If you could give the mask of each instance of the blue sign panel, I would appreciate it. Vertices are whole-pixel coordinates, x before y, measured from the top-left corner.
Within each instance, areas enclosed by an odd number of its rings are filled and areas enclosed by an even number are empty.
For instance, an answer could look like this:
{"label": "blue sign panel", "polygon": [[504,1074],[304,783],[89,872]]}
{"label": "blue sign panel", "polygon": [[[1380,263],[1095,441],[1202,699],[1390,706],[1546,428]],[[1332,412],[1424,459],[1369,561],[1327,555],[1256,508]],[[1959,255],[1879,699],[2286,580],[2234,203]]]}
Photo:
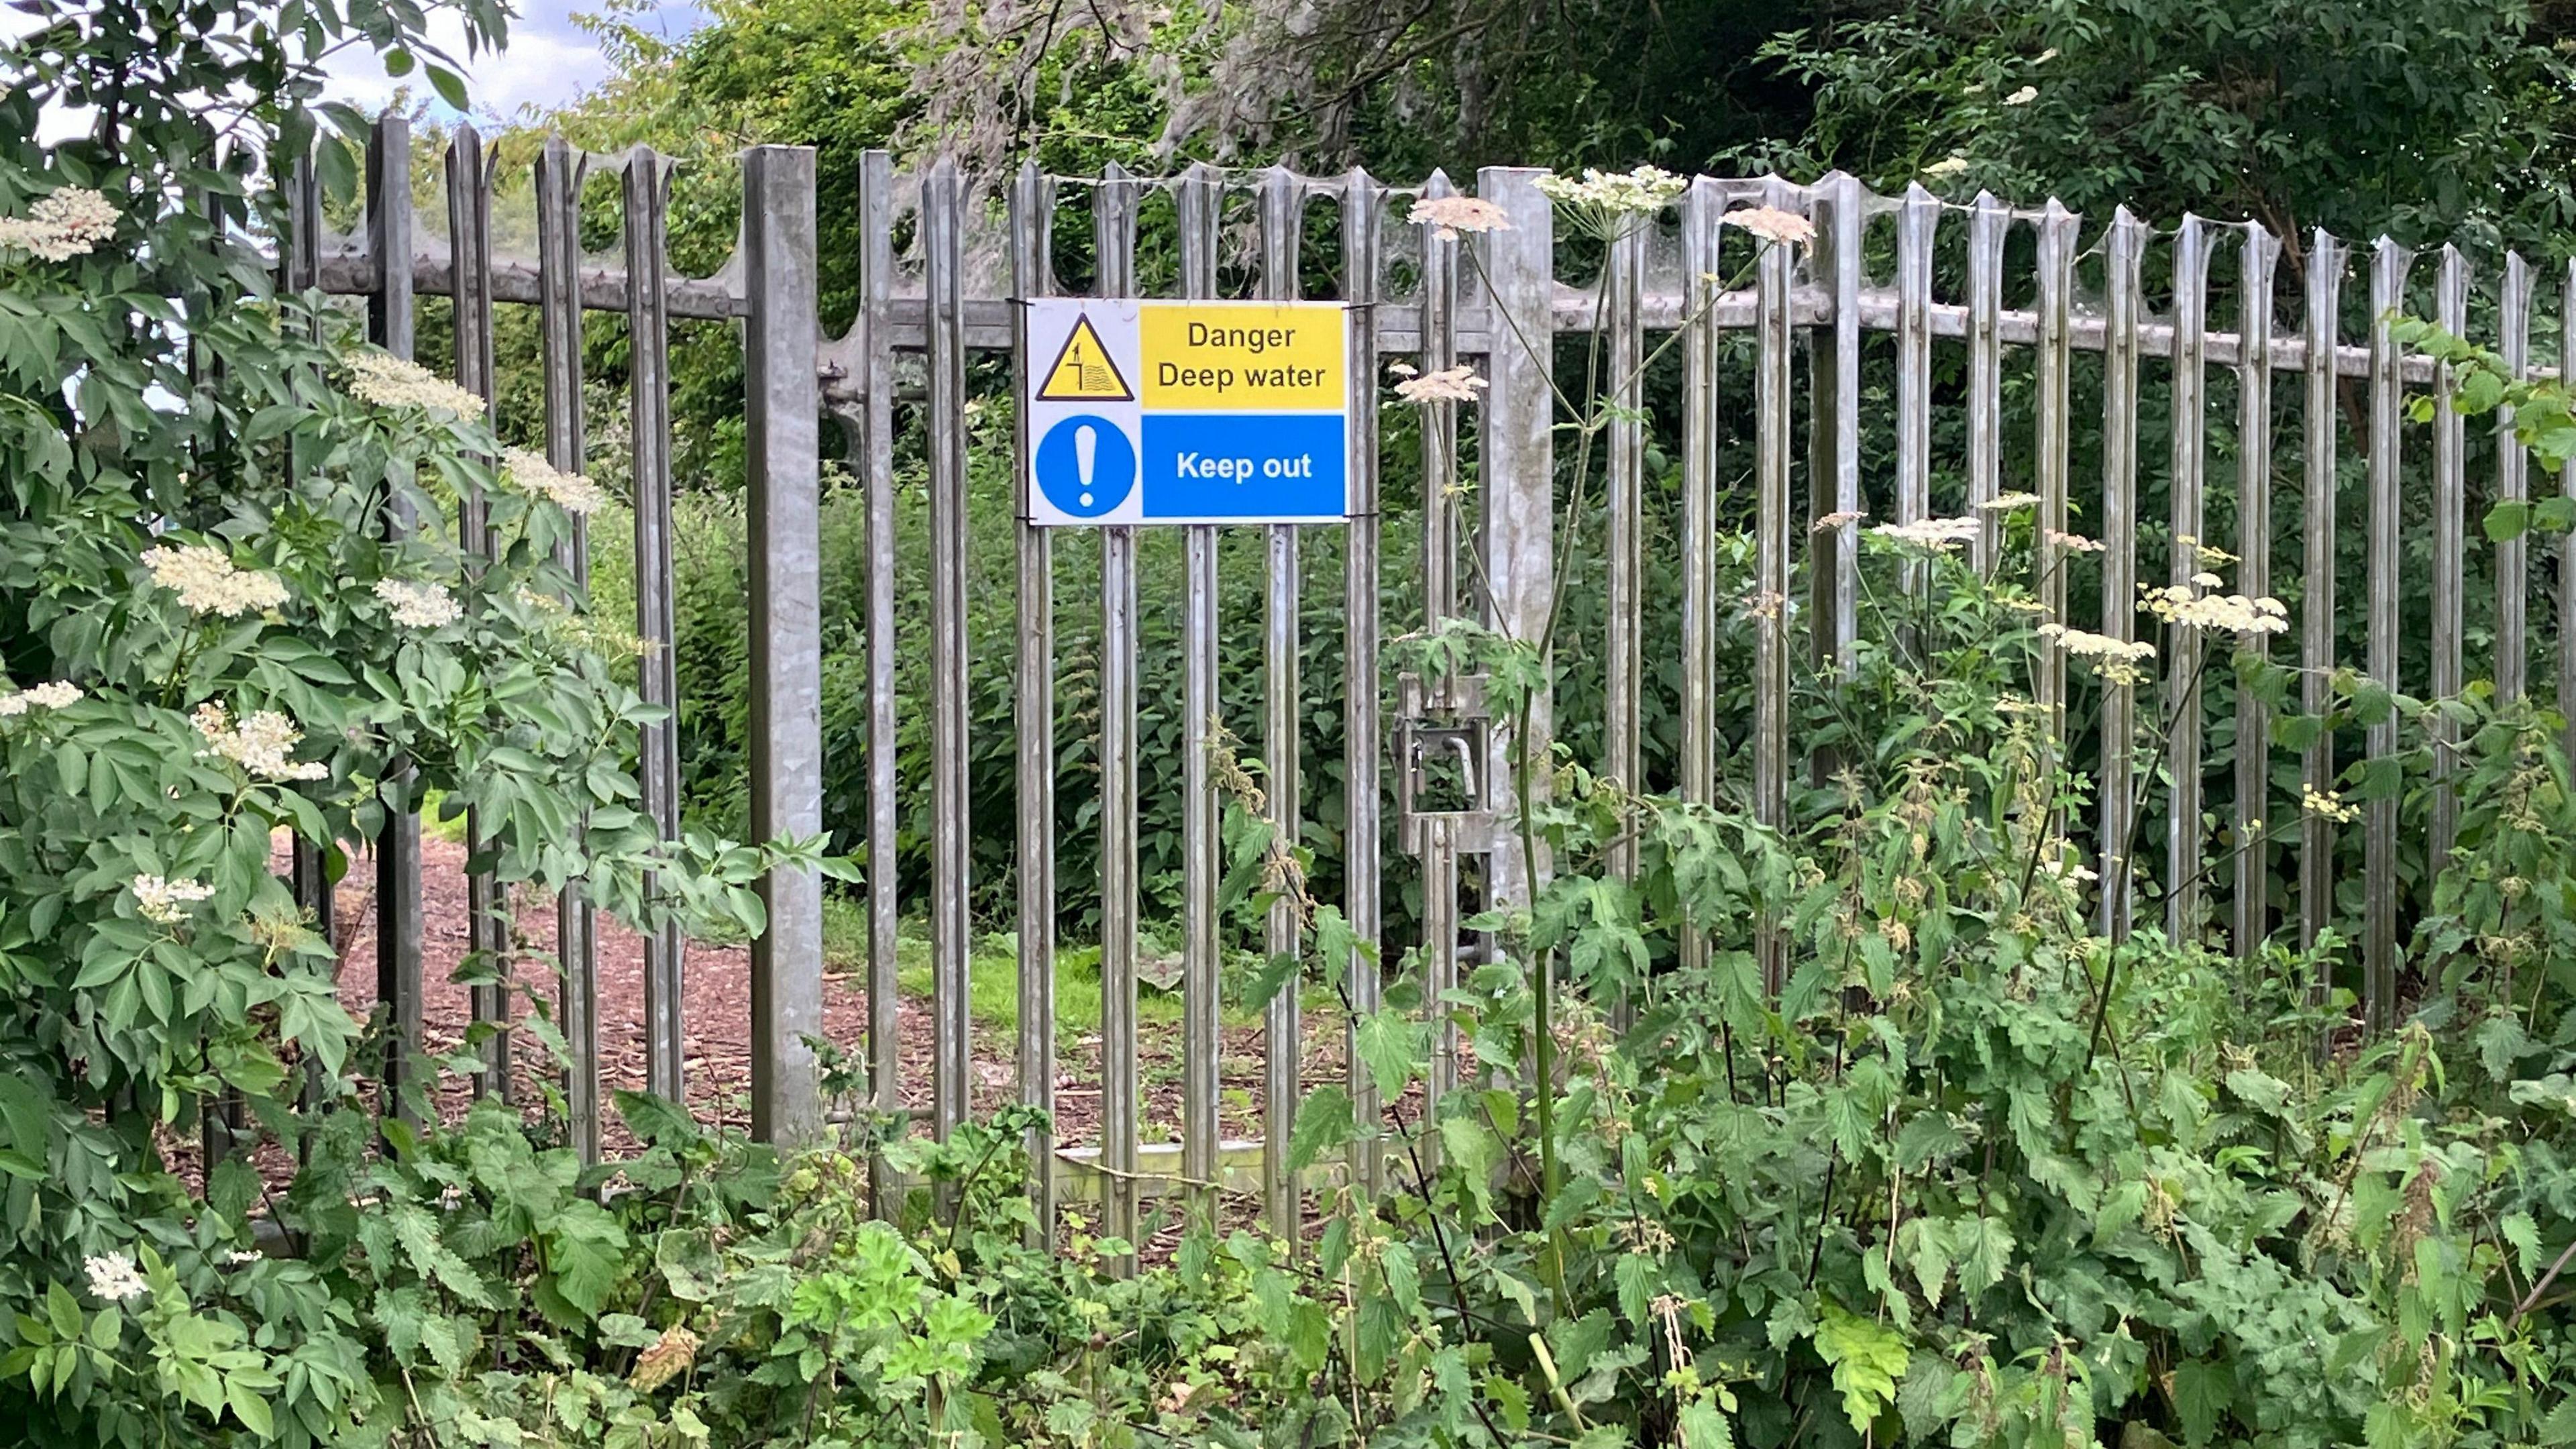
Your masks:
{"label": "blue sign panel", "polygon": [[1206,520],[1289,517],[1340,518],[1346,499],[1346,422],[1340,414],[1146,413],[1143,417],[1144,473],[1150,481],[1143,511],[1147,519]]}

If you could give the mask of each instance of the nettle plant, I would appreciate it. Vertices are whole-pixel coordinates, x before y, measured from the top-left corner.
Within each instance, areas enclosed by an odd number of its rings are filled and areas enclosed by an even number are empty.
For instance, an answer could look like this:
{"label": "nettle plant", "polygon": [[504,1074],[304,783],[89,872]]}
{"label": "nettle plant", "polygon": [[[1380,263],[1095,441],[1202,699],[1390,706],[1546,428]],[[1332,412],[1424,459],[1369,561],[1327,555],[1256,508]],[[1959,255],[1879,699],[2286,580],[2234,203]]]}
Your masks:
{"label": "nettle plant", "polygon": [[[2278,698],[2286,677],[2235,646],[2282,630],[2283,606],[2226,590],[2227,557],[2198,543],[2184,583],[2141,589],[2133,639],[2048,617],[2041,570],[2098,545],[2042,532],[2031,496],[2006,495],[1983,517],[1878,524],[1862,539],[1860,636],[1848,668],[1802,674],[1794,706],[1834,748],[1776,829],[1753,818],[1746,780],[1724,780],[1713,806],[1645,794],[1593,774],[1527,728],[1551,680],[1550,643],[1453,624],[1404,643],[1414,668],[1478,672],[1520,746],[1512,783],[1524,856],[1551,866],[1534,899],[1484,914],[1498,948],[1446,1001],[1478,1070],[1424,1122],[1405,1104],[1430,1064],[1416,973],[1396,973],[1384,1012],[1355,1021],[1353,1043],[1391,1111],[1359,1122],[1339,1086],[1319,1087],[1301,1110],[1292,1157],[1301,1164],[1370,1138],[1384,1144],[1393,1184],[1373,1203],[1346,1191],[1319,1247],[1314,1315],[1330,1392],[1294,1409],[1297,1435],[1381,1442],[1641,1444],[2374,1445],[2557,1443],[2576,1435],[2564,1334],[2540,1224],[2567,1218],[2563,1112],[2576,1051],[2558,1013],[2437,997],[2397,1036],[2319,1056],[2349,999],[2311,991],[2339,938],[2240,962],[2162,935],[2155,906],[2175,884],[2080,848],[2098,793],[2057,742],[2091,735],[2090,709],[2120,690],[2134,698],[2130,819],[2144,816],[2174,723],[2222,669]],[[2464,775],[2464,854],[2420,949],[2455,963],[2464,942],[2531,961],[2561,936],[2576,875],[2541,846],[2570,836],[2565,763],[2529,720],[2507,714],[2474,731],[2485,764]],[[1669,200],[1635,178],[1556,191],[1568,217],[1615,234]],[[2334,715],[2287,722],[2291,733],[2478,703],[2400,701],[2343,680]],[[2448,1025],[2469,1019],[2494,1088],[2445,1098]],[[2053,653],[2089,684],[2065,721],[2039,706],[2034,667]],[[1356,943],[1331,909],[1311,906],[1314,971],[1336,981]],[[1785,626],[1786,601],[1749,595],[1736,631]],[[1431,217],[1464,232],[1509,224],[1481,203]],[[1587,397],[1561,425],[1587,442],[1611,414]],[[1799,218],[1745,214],[1777,246],[1802,240]],[[2000,549],[1981,570],[1962,551],[1993,522]],[[2354,807],[2320,790],[2302,808],[2341,819]],[[1472,380],[1448,377],[1437,400],[1471,399]],[[1577,444],[1571,486],[1580,499],[1591,449]],[[2134,926],[2105,934],[2106,892]],[[2356,769],[2361,794],[2404,784]]]}
{"label": "nettle plant", "polygon": [[[470,395],[359,343],[345,312],[270,288],[256,148],[309,146],[320,56],[353,43],[413,64],[427,19],[413,4],[340,8],[299,2],[283,12],[163,3],[39,11],[0,55],[0,736],[0,1410],[34,1442],[163,1442],[230,1433],[333,1442],[376,1401],[354,1307],[314,1268],[255,1265],[252,1212],[323,1112],[294,1110],[303,1094],[363,1121],[355,1086],[382,1058],[336,997],[334,959],[278,873],[289,836],[329,851],[333,866],[433,789],[476,821],[475,864],[543,894],[573,881],[623,919],[759,927],[749,881],[772,861],[814,861],[818,841],[757,850],[701,839],[666,848],[638,812],[627,760],[647,709],[615,676],[612,635],[592,623],[556,551],[600,496],[583,481],[498,448]],[[163,1154],[217,1097],[240,1103],[236,1151],[197,1186],[170,1173]],[[277,1222],[298,1238],[349,1192],[313,1186]],[[452,523],[470,501],[489,519],[490,556],[462,553]],[[47,116],[86,107],[90,133],[54,148],[34,139]],[[481,0],[458,12],[473,44],[498,39],[502,12]],[[399,1225],[369,1246],[429,1259],[431,1244]],[[346,1181],[345,1154],[314,1152],[313,1183]]]}

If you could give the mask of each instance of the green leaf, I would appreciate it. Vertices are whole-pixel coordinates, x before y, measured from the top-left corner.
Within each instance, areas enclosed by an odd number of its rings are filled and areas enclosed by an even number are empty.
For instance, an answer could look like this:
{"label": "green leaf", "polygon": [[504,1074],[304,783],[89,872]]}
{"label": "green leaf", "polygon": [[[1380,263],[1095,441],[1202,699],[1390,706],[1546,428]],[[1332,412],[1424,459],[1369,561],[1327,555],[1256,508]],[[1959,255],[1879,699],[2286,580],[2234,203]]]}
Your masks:
{"label": "green leaf", "polygon": [[1681,1449],[1732,1449],[1733,1443],[1730,1426],[1724,1414],[1713,1405],[1705,1401],[1695,1401],[1682,1408],[1678,1424]]}
{"label": "green leaf", "polygon": [[2228,1364],[2193,1361],[2176,1366],[2173,1379],[2174,1406],[2183,1426],[2185,1443],[2195,1449],[2211,1441],[2235,1394],[2235,1379]]}
{"label": "green leaf", "polygon": [[1295,952],[1283,952],[1266,959],[1246,985],[1243,1006],[1248,1011],[1260,1011],[1301,975],[1302,958]]}
{"label": "green leaf", "polygon": [[1906,1340],[1891,1328],[1847,1312],[1829,1301],[1823,1303],[1814,1339],[1819,1354],[1831,1368],[1833,1386],[1842,1396],[1845,1411],[1856,1433],[1867,1434],[1876,1416],[1894,1403],[1897,1384],[1907,1371],[1910,1355]]}
{"label": "green leaf", "polygon": [[440,1240],[436,1221],[423,1208],[411,1203],[396,1203],[386,1206],[387,1219],[415,1271],[433,1281],[464,1302],[486,1310],[496,1307],[487,1285],[464,1260]]}
{"label": "green leaf", "polygon": [[1582,1377],[1594,1359],[1608,1344],[1615,1325],[1607,1310],[1596,1309],[1578,1319],[1558,1320],[1549,1333],[1550,1346],[1560,1377],[1568,1383]]}
{"label": "green leaf", "polygon": [[2249,1067],[2230,1071],[2225,1078],[2228,1091],[2239,1099],[2268,1115],[2279,1115],[2284,1111],[2291,1090],[2289,1084],[2257,1069]]}
{"label": "green leaf", "polygon": [[2520,1269],[2527,1279],[2537,1272],[2542,1252],[2537,1223],[2528,1212],[2517,1211],[2506,1214],[2499,1222],[2499,1232],[2518,1252]]}
{"label": "green leaf", "polygon": [[250,1389],[236,1376],[226,1380],[226,1402],[235,1416],[244,1426],[261,1439],[271,1438],[274,1434],[274,1423],[270,1407],[266,1400]]}
{"label": "green leaf", "polygon": [[423,71],[443,101],[460,112],[471,110],[469,96],[463,78],[453,71],[437,64],[424,64]]}
{"label": "green leaf", "polygon": [[1897,1247],[1911,1267],[1928,1306],[1937,1310],[1952,1267],[1949,1226],[1940,1219],[1917,1217],[1906,1221],[1898,1230]]}
{"label": "green leaf", "polygon": [[1381,1011],[1358,1017],[1353,1030],[1354,1049],[1368,1070],[1382,1102],[1399,1099],[1421,1066],[1420,1054],[1426,1038],[1426,1025],[1395,1011]]}
{"label": "green leaf", "polygon": [[1288,1166],[1291,1172],[1300,1171],[1316,1162],[1324,1152],[1347,1144],[1357,1136],[1352,1103],[1347,1090],[1335,1082],[1317,1087],[1300,1103],[1290,1136]]}
{"label": "green leaf", "polygon": [[1502,1143],[1480,1118],[1463,1114],[1444,1117],[1439,1124],[1443,1152],[1447,1163],[1465,1183],[1482,1213],[1488,1216],[1493,1212],[1491,1175],[1502,1156]]}
{"label": "green leaf", "polygon": [[2490,510],[2484,522],[2485,535],[2492,541],[2501,542],[2519,538],[2529,531],[2532,521],[2531,505],[2523,500],[2507,500],[2496,503]]}
{"label": "green leaf", "polygon": [[1642,1331],[1647,1328],[1652,1299],[1664,1280],[1661,1266],[1651,1254],[1632,1249],[1617,1260],[1614,1269],[1614,1278],[1621,1312],[1632,1326]]}
{"label": "green leaf", "polygon": [[1956,1254],[1958,1275],[1963,1293],[1971,1300],[2002,1280],[2009,1268],[2015,1241],[2009,1229],[1999,1218],[1981,1218],[1961,1221],[1956,1227],[1952,1245]]}

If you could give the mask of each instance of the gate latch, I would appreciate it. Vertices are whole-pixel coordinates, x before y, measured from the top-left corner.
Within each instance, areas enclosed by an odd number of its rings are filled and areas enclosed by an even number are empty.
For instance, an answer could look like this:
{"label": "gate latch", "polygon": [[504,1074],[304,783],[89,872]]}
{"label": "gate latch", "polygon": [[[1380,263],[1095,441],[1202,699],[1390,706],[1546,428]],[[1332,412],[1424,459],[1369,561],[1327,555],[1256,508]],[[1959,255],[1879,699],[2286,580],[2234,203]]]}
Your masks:
{"label": "gate latch", "polygon": [[1436,831],[1454,842],[1482,840],[1489,832],[1493,802],[1486,778],[1490,724],[1486,711],[1486,675],[1445,676],[1428,682],[1419,673],[1405,672],[1398,679],[1398,721],[1395,738],[1399,776],[1398,809],[1399,839],[1404,850],[1417,855],[1428,849]]}

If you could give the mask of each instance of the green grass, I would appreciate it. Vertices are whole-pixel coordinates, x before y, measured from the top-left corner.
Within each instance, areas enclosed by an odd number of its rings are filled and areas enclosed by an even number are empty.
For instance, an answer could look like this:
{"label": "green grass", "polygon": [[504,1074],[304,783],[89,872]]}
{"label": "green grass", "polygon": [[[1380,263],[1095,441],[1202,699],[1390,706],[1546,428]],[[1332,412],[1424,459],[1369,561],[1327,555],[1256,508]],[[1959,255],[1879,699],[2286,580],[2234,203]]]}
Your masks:
{"label": "green grass", "polygon": [[423,791],[419,809],[422,833],[426,837],[460,845],[466,843],[467,820],[463,813],[447,819],[440,818],[445,795],[443,791],[432,789]]}
{"label": "green grass", "polygon": [[[996,931],[979,937],[969,959],[969,1011],[975,1023],[1000,1032],[1016,1031],[1018,1020],[1018,971],[1015,935]],[[1101,999],[1097,946],[1059,946],[1056,957],[1056,1018],[1059,1037],[1080,1037],[1100,1031]],[[863,901],[835,894],[825,901],[824,936],[826,967],[834,973],[854,975],[865,973],[869,914]],[[927,997],[932,991],[930,948],[924,924],[905,920],[898,929],[896,954],[898,987],[906,996]],[[1140,984],[1138,1007],[1139,1026],[1170,1027],[1180,1023],[1183,1004],[1180,993]],[[1258,1013],[1243,1010],[1229,998],[1222,1013],[1227,1027],[1258,1024]],[[1305,1003],[1310,1012],[1338,1007],[1328,991],[1309,990]],[[1230,962],[1228,996],[1239,974]],[[1248,953],[1239,964],[1241,974],[1253,969]]]}

